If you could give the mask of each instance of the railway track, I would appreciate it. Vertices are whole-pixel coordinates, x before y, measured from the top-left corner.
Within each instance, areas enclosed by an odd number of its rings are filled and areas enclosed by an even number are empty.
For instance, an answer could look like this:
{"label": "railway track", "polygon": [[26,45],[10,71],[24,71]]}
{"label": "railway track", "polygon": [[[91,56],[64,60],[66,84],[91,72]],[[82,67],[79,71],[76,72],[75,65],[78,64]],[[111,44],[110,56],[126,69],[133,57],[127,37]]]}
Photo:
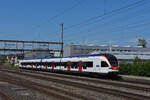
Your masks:
{"label": "railway track", "polygon": [[[111,83],[112,85],[112,81],[125,83],[129,83],[134,84],[132,83],[136,84],[149,85],[150,85],[150,80],[148,81],[149,80],[140,79],[136,79],[124,77],[124,75],[118,75],[122,78],[116,79],[111,79],[113,78],[107,79],[108,78],[104,79],[106,78],[102,79],[101,76],[99,79],[99,76],[95,76],[91,75],[93,76],[89,76],[87,77],[86,75],[86,79],[84,75],[81,75],[84,77],[78,77],[77,75],[77,78],[75,74],[71,76],[72,75],[67,76],[69,75],[63,74],[64,75],[51,73],[46,73],[42,71],[30,70],[23,69],[22,71],[22,69],[19,71],[27,72],[31,72],[32,73],[33,72],[39,74],[48,75],[60,77],[62,78],[75,79],[89,81],[91,81],[92,78],[92,82],[99,83],[99,82],[103,83],[104,80],[108,80],[111,81],[110,85]],[[125,86],[128,87],[128,86],[129,85]],[[145,90],[147,90],[146,88]],[[150,91],[149,89],[148,91]]]}
{"label": "railway track", "polygon": [[[37,90],[42,93],[46,94],[46,95],[51,97],[52,96],[58,100],[75,100],[79,99],[84,100],[90,100],[92,99],[95,100],[92,98],[85,97],[79,94],[73,93],[63,90],[62,90],[58,88],[50,87],[52,86],[43,85],[39,83],[34,82],[29,80],[27,80],[23,78],[23,79],[19,77],[14,76],[6,74],[7,73],[2,73],[0,74],[4,77],[0,79],[2,80],[0,81],[6,82],[17,85],[29,88],[35,90]],[[20,73],[19,75],[21,75]]]}
{"label": "railway track", "polygon": [[118,81],[131,83],[138,84],[136,83],[144,85],[149,85],[150,87],[150,80],[145,79],[141,78],[143,77],[139,78],[128,77],[124,75],[119,75],[123,78],[122,79]]}
{"label": "railway track", "polygon": [[[59,78],[57,77],[65,79],[80,81],[83,81],[89,83],[99,84],[112,85],[114,86],[128,88],[143,91],[150,92],[150,86],[148,87],[144,87],[141,85],[148,85],[146,86],[150,85],[149,83],[141,81],[129,80],[130,79],[126,80],[128,79],[124,80],[120,80],[116,82],[117,81],[111,80],[105,80],[93,78],[95,79],[92,78],[82,77],[71,76],[58,74],[51,73],[39,72],[35,71],[25,70],[26,72],[35,73],[40,75],[41,74],[47,76],[51,76],[52,78],[52,76],[56,78]],[[138,87],[137,85],[138,83]]]}
{"label": "railway track", "polygon": [[28,80],[23,80],[17,77],[13,77],[5,74],[1,74],[6,76],[3,78],[6,78],[2,80],[1,78],[1,81],[6,82],[17,85],[29,88],[35,90],[36,90],[41,93],[46,94],[46,95],[51,97],[52,96],[57,99],[60,100],[71,100],[73,99],[69,98],[59,95],[54,92],[57,91],[52,88],[50,90],[50,88],[43,85],[32,82]]}
{"label": "railway track", "polygon": [[4,92],[0,90],[0,99],[5,100],[12,100],[11,97]]}
{"label": "railway track", "polygon": [[[112,84],[110,85],[115,85],[117,87],[122,87],[120,86],[128,88],[133,87],[130,85],[127,86],[122,84],[116,83],[117,84],[108,82],[97,80],[91,80],[83,78],[82,79],[80,78],[65,76],[60,77],[60,75],[56,75],[55,76],[55,78],[48,77],[44,77],[47,75],[47,76],[50,75],[48,76],[52,75],[51,76],[53,75],[48,73],[43,74],[44,76],[41,76],[41,73],[38,73],[38,75],[36,71],[33,75],[32,71],[30,72],[19,72],[7,70],[5,70],[6,72],[15,74],[22,75],[38,79],[49,81],[55,82],[65,85],[74,86],[72,87],[80,88],[93,91],[101,93],[104,93],[113,95],[123,97],[129,99],[133,99],[131,100],[135,99],[139,100],[143,99],[147,100],[150,99],[150,96],[148,96],[140,94],[124,91],[119,90],[115,89],[108,88],[96,86],[90,84],[86,84],[81,82],[70,81],[68,81],[72,79],[73,80],[78,80],[86,82],[92,81],[94,83],[102,83],[106,85],[106,84],[108,85]],[[149,88],[139,89],[138,87],[134,86],[135,87],[131,89],[136,89],[149,92]],[[67,80],[65,79],[66,77],[67,79]],[[54,75],[52,76],[54,77]],[[56,77],[57,76],[57,79]],[[63,79],[60,79],[61,78]]]}

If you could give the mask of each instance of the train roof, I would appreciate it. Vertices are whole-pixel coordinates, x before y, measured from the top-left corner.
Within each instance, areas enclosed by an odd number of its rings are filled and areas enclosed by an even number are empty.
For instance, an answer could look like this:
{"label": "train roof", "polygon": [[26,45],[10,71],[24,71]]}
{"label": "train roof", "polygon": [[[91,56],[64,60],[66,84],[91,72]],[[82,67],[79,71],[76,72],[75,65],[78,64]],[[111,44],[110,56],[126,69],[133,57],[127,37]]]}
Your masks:
{"label": "train roof", "polygon": [[111,54],[106,53],[104,54],[99,54],[85,55],[75,56],[61,57],[44,57],[40,58],[28,59],[23,59],[26,60],[31,60],[44,59],[48,59],[61,58],[73,58],[80,57],[78,58],[83,57],[89,57],[102,56],[108,56],[106,57],[110,56],[114,56]]}

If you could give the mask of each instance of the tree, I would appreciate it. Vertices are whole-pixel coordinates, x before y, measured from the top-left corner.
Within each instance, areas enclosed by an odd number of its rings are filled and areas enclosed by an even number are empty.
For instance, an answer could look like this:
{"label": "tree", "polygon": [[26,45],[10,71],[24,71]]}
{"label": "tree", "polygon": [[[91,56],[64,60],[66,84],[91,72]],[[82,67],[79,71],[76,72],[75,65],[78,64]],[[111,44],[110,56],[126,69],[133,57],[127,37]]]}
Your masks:
{"label": "tree", "polygon": [[138,46],[142,46],[144,48],[148,47],[145,45],[147,45],[147,41],[144,39],[138,39]]}
{"label": "tree", "polygon": [[143,63],[142,59],[140,59],[137,55],[133,60],[134,65],[135,64],[138,64]]}

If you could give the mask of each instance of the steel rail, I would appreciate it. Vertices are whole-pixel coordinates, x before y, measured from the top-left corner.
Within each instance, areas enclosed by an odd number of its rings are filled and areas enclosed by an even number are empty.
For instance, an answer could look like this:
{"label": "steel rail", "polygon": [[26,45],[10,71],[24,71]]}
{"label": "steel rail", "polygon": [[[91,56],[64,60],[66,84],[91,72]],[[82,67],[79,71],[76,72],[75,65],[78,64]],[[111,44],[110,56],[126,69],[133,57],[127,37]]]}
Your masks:
{"label": "steel rail", "polygon": [[129,92],[117,90],[116,89],[112,89],[108,88],[95,86],[87,84],[80,83],[63,80],[62,82],[62,79],[57,79],[45,77],[41,76],[33,75],[25,73],[18,72],[8,71],[10,73],[21,75],[35,78],[43,80],[45,80],[58,83],[69,86],[71,86],[84,89],[89,90],[95,91],[96,92],[109,94],[121,97],[127,98],[132,100],[135,99],[139,100],[144,99],[150,99],[150,97],[148,96],[143,95]]}
{"label": "steel rail", "polygon": [[12,100],[11,97],[2,91],[0,89],[0,95],[3,99],[8,100]]}
{"label": "steel rail", "polygon": [[[113,81],[112,83],[112,80],[106,80],[108,81],[104,80],[106,81],[97,79],[91,79],[84,77],[77,77],[71,76],[71,77],[67,75],[61,75],[49,73],[43,73],[35,71],[31,71],[25,70],[25,72],[29,72],[33,73],[40,74],[48,76],[50,75],[51,76],[56,77],[69,79],[80,80],[81,81],[93,83],[100,84],[110,85],[120,87],[133,89],[138,90],[147,91],[145,92],[150,92],[150,87],[146,87],[134,85],[132,85],[133,83],[133,82],[137,84],[140,83],[143,85],[144,84],[140,81],[141,82],[131,81],[124,81],[123,83],[123,80],[115,81],[117,82]],[[132,83],[132,84],[128,84],[129,82]]]}
{"label": "steel rail", "polygon": [[[3,75],[5,75],[5,79],[7,82],[22,86],[36,90],[41,91],[44,93],[48,95],[51,94],[51,95],[56,97],[57,98],[63,100],[61,99],[66,100],[73,100],[69,97],[77,98],[75,99],[90,100],[94,98],[89,98],[81,95],[79,94],[73,93],[57,88],[49,86],[44,85],[34,82],[24,79],[22,79],[18,77],[11,76],[3,73]],[[63,94],[66,95],[70,96],[71,97],[62,96]],[[15,73],[16,74],[20,75],[21,74]]]}

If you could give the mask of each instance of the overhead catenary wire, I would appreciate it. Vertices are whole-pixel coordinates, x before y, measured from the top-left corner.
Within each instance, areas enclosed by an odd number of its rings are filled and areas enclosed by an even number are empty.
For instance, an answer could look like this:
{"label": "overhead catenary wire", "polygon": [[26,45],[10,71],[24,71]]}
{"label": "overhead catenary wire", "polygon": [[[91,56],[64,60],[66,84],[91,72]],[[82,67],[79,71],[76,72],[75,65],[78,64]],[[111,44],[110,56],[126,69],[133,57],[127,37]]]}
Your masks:
{"label": "overhead catenary wire", "polygon": [[[120,19],[117,19],[117,21],[114,22],[108,22],[108,23],[101,23],[101,26],[100,25],[98,25],[92,28],[88,28],[88,30],[85,32],[86,34],[90,32],[95,31],[95,30],[98,30],[99,27],[101,27],[101,29],[100,30],[104,29],[104,27],[107,27],[108,30],[109,26],[115,26],[113,25],[115,23],[116,24],[118,20],[120,22],[121,19],[123,21],[131,20],[132,19],[140,16],[144,16],[149,13],[146,13],[146,14],[141,14],[141,13],[139,13],[139,11],[137,11],[138,13],[137,14],[134,14],[134,16],[130,16],[130,17],[125,16],[120,18]],[[132,25],[133,23],[131,23],[126,25],[121,25],[121,26],[114,27],[118,29],[119,27],[126,27],[126,26],[131,24]],[[145,20],[145,19],[139,22],[146,21],[149,20],[149,18]],[[148,9],[148,8],[144,8],[144,9],[142,9],[141,11],[145,10],[145,9]],[[134,24],[138,23],[138,22],[135,22]],[[70,36],[71,34],[68,34]],[[82,32],[83,33],[84,31]],[[150,7],[149,7],[150,8]]]}
{"label": "overhead catenary wire", "polygon": [[[136,5],[136,6],[132,6],[132,8],[134,7],[135,8],[144,5],[144,4],[148,4],[146,2],[143,2],[142,4],[139,5]],[[92,31],[92,29],[91,28],[88,28],[88,32],[85,32],[87,34],[89,31]],[[109,17],[109,16],[105,16],[105,17],[101,18],[101,20],[105,19],[106,17]],[[65,32],[69,32],[70,30],[65,30]],[[93,28],[93,31],[94,29],[99,29],[96,27]],[[125,10],[130,10],[131,11],[130,9],[132,9],[131,8],[129,9],[129,8]],[[105,24],[102,25],[103,28],[105,26]],[[90,26],[88,25],[89,23],[84,26]],[[71,36],[71,33],[68,34],[69,36]],[[121,14],[118,11],[117,14]],[[95,22],[97,23],[98,21],[97,19]],[[114,13],[114,16],[116,13]],[[124,20],[127,20],[126,18]],[[111,24],[113,24],[111,23]],[[91,23],[90,23],[91,24]],[[108,23],[107,23],[108,24]],[[98,26],[99,27],[99,26]],[[83,33],[83,32],[82,32]]]}
{"label": "overhead catenary wire", "polygon": [[[45,21],[43,24],[47,23],[65,14],[66,13],[67,13],[77,7],[85,1],[86,0],[81,0],[79,1],[70,7],[65,9],[61,12],[57,14],[46,20]],[[39,24],[38,25],[34,25],[33,28],[41,27],[43,25]]]}
{"label": "overhead catenary wire", "polygon": [[[113,30],[109,31],[109,30],[101,32],[97,32],[100,33],[107,33],[105,32],[110,33],[121,31],[122,31],[123,28],[123,30],[128,29],[132,29],[140,27],[140,28],[144,27],[148,25],[150,25],[150,20],[148,23],[146,19],[144,23],[143,20],[141,21],[142,23],[137,22],[135,23],[131,23],[129,24],[116,27],[117,28],[114,28],[118,30]],[[87,31],[86,33],[86,36],[94,37],[92,36],[94,35],[90,35],[93,33],[89,32],[90,33],[89,35]],[[80,38],[84,37],[82,35],[81,36],[82,32],[80,32]],[[72,40],[72,38],[68,38],[71,40]],[[85,35],[84,38],[86,38]]]}
{"label": "overhead catenary wire", "polygon": [[[96,23],[100,21],[101,20],[102,20],[109,15],[115,14],[113,15],[118,14],[119,14],[124,10],[130,10],[130,9],[138,7],[143,5],[147,3],[143,2],[147,0],[140,0],[138,1],[137,1],[131,4],[118,8],[110,11],[104,14],[95,16],[95,17],[88,18],[88,19],[76,24],[71,25],[67,27],[64,27],[64,31],[66,32],[67,30],[67,33],[69,29],[72,31],[71,29],[76,27],[80,27],[81,29],[81,26],[84,27],[82,26],[86,27],[87,25]],[[60,31],[53,31],[55,32],[50,32],[53,33],[57,33]],[[100,18],[102,19],[99,19]]]}
{"label": "overhead catenary wire", "polygon": [[[137,1],[133,3],[120,8],[116,9],[113,10],[108,12],[104,15],[104,14],[100,16],[100,15],[96,17],[93,17],[87,20],[81,22],[77,24],[74,24],[64,28],[64,31],[66,31],[73,28],[78,27],[82,26],[80,25],[85,25],[86,23],[86,25],[98,22],[98,20],[103,20],[103,18],[106,18],[108,16],[117,15],[121,13],[124,13],[126,9],[128,11],[129,10],[143,5],[147,3],[143,1],[148,1],[146,0],[140,0],[138,1]],[[57,30],[56,32],[58,32]],[[55,33],[54,31],[53,33]]]}
{"label": "overhead catenary wire", "polygon": [[64,30],[66,30],[74,27],[79,26],[86,23],[96,20],[100,18],[102,18],[108,15],[110,15],[114,13],[116,13],[125,9],[127,9],[131,7],[134,7],[135,5],[135,7],[140,4],[141,4],[145,1],[147,0],[140,0],[138,1],[133,3],[117,9],[115,9],[104,14],[93,17],[92,17],[77,24],[74,24],[64,28]]}

